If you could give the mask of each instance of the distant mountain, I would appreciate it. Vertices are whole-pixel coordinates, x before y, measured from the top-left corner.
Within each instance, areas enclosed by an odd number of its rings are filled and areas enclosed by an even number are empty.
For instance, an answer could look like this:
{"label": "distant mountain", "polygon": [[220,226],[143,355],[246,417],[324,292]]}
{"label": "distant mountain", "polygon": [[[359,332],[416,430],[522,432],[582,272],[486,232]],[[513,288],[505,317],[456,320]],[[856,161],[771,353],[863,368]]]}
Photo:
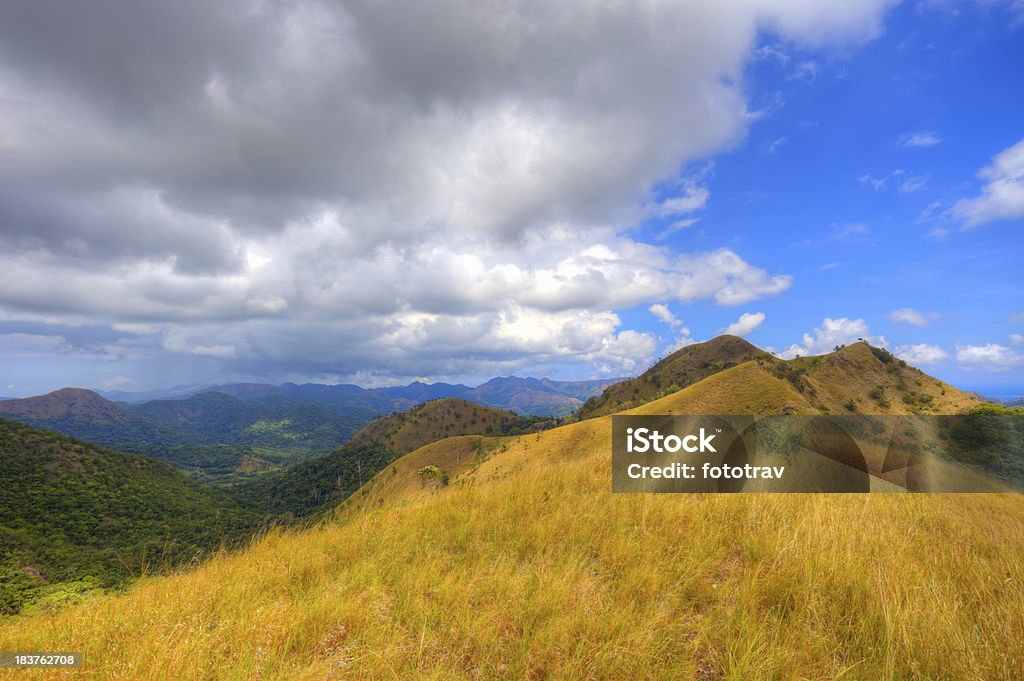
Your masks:
{"label": "distant mountain", "polygon": [[984,402],[990,402],[1009,407],[1024,407],[1024,396],[984,396],[976,392],[970,392],[971,395]]}
{"label": "distant mountain", "polygon": [[393,460],[426,444],[447,438],[469,435],[498,435],[529,430],[535,420],[525,419],[514,413],[490,408],[456,398],[447,398],[421,404],[407,411],[380,418],[369,424],[342,447],[324,456],[297,464],[285,471],[263,475],[231,489],[229,493],[243,504],[261,512],[283,515],[304,516],[325,508],[347,497]]}
{"label": "distant mountain", "polygon": [[561,382],[548,379],[522,378],[513,376],[493,379],[476,388],[461,394],[462,398],[492,407],[508,409],[520,414],[527,414],[547,416],[564,416],[572,413],[579,409],[587,398],[597,394],[620,379],[612,379],[572,382]]}
{"label": "distant mountain", "polygon": [[206,392],[182,399],[118,405],[89,390],[68,388],[41,396],[16,400],[0,401],[0,416],[125,451],[149,455],[166,461],[200,480],[227,482],[264,470],[277,468],[296,459],[333,450],[346,441],[372,418],[373,414],[343,415],[302,399],[281,404],[264,404],[255,399],[243,400],[218,392]]}
{"label": "distant mountain", "polygon": [[179,435],[172,430],[146,418],[133,414],[116,404],[89,390],[74,388],[65,388],[40,396],[0,401],[0,416],[36,427],[58,432],[112,447],[132,447],[145,443],[180,444]]}
{"label": "distant mountain", "polygon": [[602,393],[587,400],[577,414],[581,420],[612,413],[640,405],[692,385],[713,374],[743,363],[766,353],[740,337],[724,335],[709,341],[686,346],[659,361],[638,377],[609,385]]}
{"label": "distant mountain", "polygon": [[334,448],[346,441],[366,423],[365,419],[338,415],[316,404],[307,402],[269,406],[258,401],[241,399],[219,392],[205,392],[185,399],[175,400],[157,400],[127,407],[129,412],[176,431],[188,434],[191,443],[245,445],[303,453],[320,453]]}
{"label": "distant mountain", "polygon": [[[231,501],[194,482],[165,463],[147,457],[111,451],[55,433],[0,419],[0,558],[0,613],[10,614],[35,601],[61,602],[88,588],[117,586],[135,575],[186,562],[222,543],[247,538],[260,519]],[[75,395],[68,403],[77,408],[87,396]]]}
{"label": "distant mountain", "polygon": [[156,399],[172,399],[190,396],[209,388],[211,386],[205,385],[179,385],[166,389],[135,392],[127,391],[97,389],[94,391],[107,399],[115,402],[138,403]]}
{"label": "distant mountain", "polygon": [[[368,420],[377,415],[406,410],[413,406],[435,399],[460,398],[500,409],[507,409],[523,415],[548,416],[563,416],[576,411],[584,401],[620,379],[608,379],[588,381],[560,381],[510,376],[492,379],[476,388],[460,384],[413,382],[404,386],[369,388],[348,384],[331,385],[286,383],[279,386],[256,383],[241,383],[207,386],[191,390],[184,386],[174,388],[183,392],[171,396],[159,395],[160,399],[177,399],[188,398],[200,393],[221,393],[242,400],[275,407],[311,402],[337,414]],[[127,403],[140,403],[154,398],[138,399],[141,394],[106,392],[105,396]]]}
{"label": "distant mountain", "polygon": [[0,415],[38,421],[81,421],[96,424],[125,424],[131,421],[131,416],[121,408],[90,390],[71,388],[65,388],[45,395],[25,398],[0,401]]}

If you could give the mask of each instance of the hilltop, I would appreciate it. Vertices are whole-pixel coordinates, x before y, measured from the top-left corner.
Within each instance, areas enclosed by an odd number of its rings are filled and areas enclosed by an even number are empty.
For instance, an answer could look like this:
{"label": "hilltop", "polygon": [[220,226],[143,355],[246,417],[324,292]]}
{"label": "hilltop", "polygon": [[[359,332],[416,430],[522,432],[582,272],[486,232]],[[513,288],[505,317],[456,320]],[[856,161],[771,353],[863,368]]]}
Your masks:
{"label": "hilltop", "polygon": [[723,335],[709,341],[686,346],[659,361],[638,377],[615,383],[606,387],[600,395],[589,398],[577,413],[578,418],[585,419],[612,413],[640,405],[689,386],[713,374],[750,360],[764,352],[740,337]]}
{"label": "hilltop", "polygon": [[120,586],[133,576],[188,562],[223,543],[250,537],[259,518],[189,479],[166,464],[144,456],[119,453],[64,436],[0,419],[0,556],[0,613],[12,613],[31,602],[61,603],[90,588]]}
{"label": "hilltop", "polygon": [[[238,554],[219,558],[188,574],[145,581],[125,595],[0,627],[0,646],[10,649],[82,649],[97,675],[139,670],[154,676],[437,678],[1017,678],[1024,676],[1024,503],[1020,495],[631,495],[610,493],[610,416],[600,416],[541,432],[503,436],[465,435],[427,444],[390,464],[344,506],[333,523],[271,535]],[[764,356],[715,373],[681,390],[634,409],[633,413],[819,413],[852,399],[854,410],[937,411],[976,403],[969,397],[859,344],[824,357],[787,363]],[[449,485],[425,484],[421,471],[430,465],[449,474]],[[855,390],[883,385],[880,398],[836,391],[848,379]]]}
{"label": "hilltop", "polygon": [[365,427],[343,446],[328,454],[296,465],[282,472],[264,475],[231,489],[230,493],[242,503],[261,512],[302,516],[324,509],[346,498],[392,461],[431,442],[471,434],[495,435],[528,428],[532,422],[510,412],[493,409],[456,398],[448,398],[428,402],[403,413],[396,413],[376,420]]}
{"label": "hilltop", "polygon": [[77,421],[107,425],[114,424],[123,426],[132,422],[131,415],[121,408],[92,391],[78,388],[65,388],[44,395],[20,399],[0,400],[0,416],[40,422],[62,422]]}
{"label": "hilltop", "polygon": [[[883,349],[861,342],[842,347],[831,353],[788,360],[779,359],[736,337],[721,336],[708,342],[687,346],[657,363],[639,377],[609,386],[600,396],[590,399],[577,415],[580,420],[637,407],[674,393],[687,394],[693,400],[687,413],[721,414],[768,413],[902,414],[923,413],[955,413],[978,406],[981,402],[977,398],[924,373]],[[714,379],[694,393],[685,392],[708,379]]]}

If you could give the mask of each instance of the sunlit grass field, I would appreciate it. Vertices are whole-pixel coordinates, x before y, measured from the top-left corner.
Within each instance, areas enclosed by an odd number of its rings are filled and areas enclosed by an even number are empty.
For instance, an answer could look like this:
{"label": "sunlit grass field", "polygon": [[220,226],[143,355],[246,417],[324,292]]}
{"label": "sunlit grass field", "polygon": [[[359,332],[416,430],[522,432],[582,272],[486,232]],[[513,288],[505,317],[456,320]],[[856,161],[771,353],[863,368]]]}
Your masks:
{"label": "sunlit grass field", "polygon": [[[484,484],[454,486],[419,501],[356,514],[317,530],[270,535],[246,550],[214,561],[190,573],[142,581],[126,595],[104,597],[54,614],[17,618],[0,627],[0,649],[84,651],[87,673],[98,678],[401,678],[597,678],[852,678],[1014,679],[1024,677],[1024,500],[1018,495],[913,496],[741,495],[675,496],[611,495],[605,460],[585,457]],[[18,679],[56,673],[17,671]]]}
{"label": "sunlit grass field", "polygon": [[[612,495],[609,416],[536,434],[502,438],[460,437],[425,446],[388,467],[334,517],[312,529],[278,532],[184,574],[142,580],[126,594],[95,597],[85,604],[52,613],[18,617],[0,625],[0,650],[84,651],[85,674],[97,678],[154,679],[905,679],[1024,679],[1024,494],[929,495]],[[794,398],[785,382],[753,372],[749,365],[718,374],[711,391],[706,381],[640,408],[632,413],[773,413]],[[439,491],[416,475],[428,463],[450,472],[452,483]],[[19,670],[11,678],[57,675]]]}

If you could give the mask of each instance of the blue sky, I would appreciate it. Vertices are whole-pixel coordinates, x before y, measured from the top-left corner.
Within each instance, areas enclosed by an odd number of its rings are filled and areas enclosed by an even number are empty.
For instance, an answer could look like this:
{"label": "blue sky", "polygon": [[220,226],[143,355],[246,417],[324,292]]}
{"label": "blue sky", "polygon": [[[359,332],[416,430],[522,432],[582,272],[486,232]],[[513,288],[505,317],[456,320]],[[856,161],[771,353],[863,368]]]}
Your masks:
{"label": "blue sky", "polygon": [[[1024,392],[1024,367],[957,364],[956,346],[1000,344],[1024,354],[1024,344],[1014,343],[1011,334],[1024,334],[1024,322],[1011,320],[1024,306],[1024,215],[988,222],[968,230],[948,212],[958,200],[978,195],[985,182],[976,176],[998,153],[1021,141],[1024,129],[1024,25],[1004,8],[965,7],[957,16],[904,3],[889,14],[884,34],[859,51],[825,56],[762,35],[761,56],[748,69],[751,106],[770,111],[751,126],[748,136],[731,150],[697,162],[689,169],[711,192],[705,208],[692,214],[700,220],[664,239],[684,249],[704,249],[726,245],[758,254],[758,265],[794,275],[788,292],[742,308],[765,313],[765,322],[747,338],[760,345],[781,349],[796,341],[794,330],[808,331],[821,325],[823,317],[865,319],[872,334],[884,337],[890,348],[925,343],[942,348],[949,357],[923,368],[956,385],[1015,394]],[[736,310],[703,302],[670,307],[698,339],[708,337],[736,320]],[[902,308],[922,313],[917,324],[892,320],[889,315]],[[644,233],[655,240],[673,220],[653,220]],[[644,326],[647,308],[632,309],[627,318]]]}
{"label": "blue sky", "polygon": [[1016,2],[686,2],[631,5],[509,2],[501,14],[462,0],[443,0],[428,11],[396,3],[230,1],[111,9],[99,4],[60,20],[46,2],[1,10],[0,27],[0,396],[24,396],[71,385],[129,390],[238,380],[403,383],[415,379],[478,382],[503,374],[581,378],[635,374],[674,348],[731,330],[782,356],[816,353],[863,336],[956,386],[997,395],[1024,395],[1024,13]]}

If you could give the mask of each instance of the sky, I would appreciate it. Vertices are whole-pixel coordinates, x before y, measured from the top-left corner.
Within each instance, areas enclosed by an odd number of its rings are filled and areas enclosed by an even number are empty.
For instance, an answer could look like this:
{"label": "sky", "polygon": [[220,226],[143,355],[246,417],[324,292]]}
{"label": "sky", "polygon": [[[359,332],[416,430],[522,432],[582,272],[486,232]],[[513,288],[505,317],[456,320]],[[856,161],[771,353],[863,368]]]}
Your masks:
{"label": "sky", "polygon": [[431,2],[277,0],[36,2],[0,7],[0,395],[18,397],[70,386],[125,390],[237,381],[393,384],[416,380],[476,382],[507,374],[573,379],[634,375],[676,348],[731,332],[783,357],[821,353],[862,337],[960,388],[996,395],[1024,395],[1024,4],[1019,0],[818,3],[814,0]]}

